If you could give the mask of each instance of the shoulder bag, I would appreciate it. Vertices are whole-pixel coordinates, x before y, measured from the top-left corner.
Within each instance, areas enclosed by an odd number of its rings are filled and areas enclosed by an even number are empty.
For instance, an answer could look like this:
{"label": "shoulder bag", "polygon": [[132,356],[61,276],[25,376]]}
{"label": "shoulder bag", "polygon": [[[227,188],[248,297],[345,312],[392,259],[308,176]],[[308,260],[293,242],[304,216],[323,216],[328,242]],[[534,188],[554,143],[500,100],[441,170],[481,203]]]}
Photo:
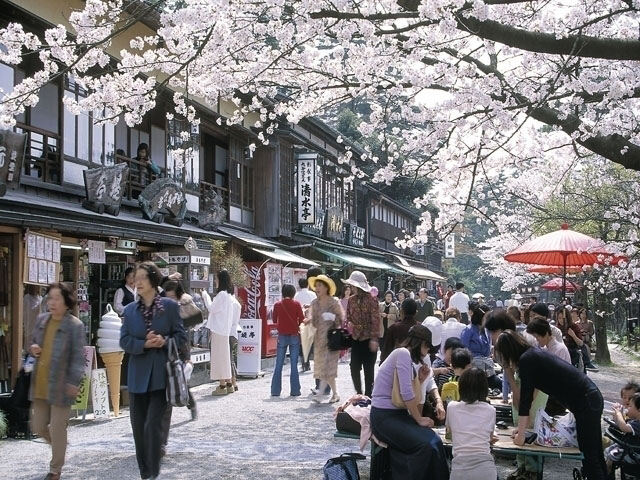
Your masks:
{"label": "shoulder bag", "polygon": [[167,391],[166,389],[167,400],[172,406],[181,407],[187,405],[189,400],[189,394],[187,382],[184,371],[184,363],[180,359],[175,339],[171,337],[168,340],[168,360],[166,364],[167,372]]}
{"label": "shoulder bag", "polygon": [[[391,400],[393,405],[397,408],[406,408],[406,405],[401,395],[399,383],[399,379],[397,371],[397,358],[396,361],[396,367],[394,370],[394,377],[391,395]],[[422,395],[421,383],[417,374],[416,373],[414,368],[412,366],[412,389],[416,400],[420,403]]]}
{"label": "shoulder bag", "polygon": [[192,299],[191,301],[184,303],[180,303],[180,316],[183,321],[183,325],[185,329],[194,327],[199,324],[203,323],[204,319],[202,311],[198,307]]}

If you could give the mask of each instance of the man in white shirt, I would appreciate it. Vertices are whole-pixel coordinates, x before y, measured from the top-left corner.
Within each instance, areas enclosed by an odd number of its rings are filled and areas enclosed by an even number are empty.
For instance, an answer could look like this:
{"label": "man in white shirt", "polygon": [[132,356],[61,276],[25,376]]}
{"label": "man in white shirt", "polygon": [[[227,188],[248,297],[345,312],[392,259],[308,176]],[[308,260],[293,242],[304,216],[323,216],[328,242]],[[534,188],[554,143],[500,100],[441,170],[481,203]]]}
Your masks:
{"label": "man in white shirt", "polygon": [[[549,323],[549,316],[550,312],[549,308],[546,304],[542,303],[536,303],[531,307],[530,314],[530,320],[536,318],[541,318],[545,320]],[[562,333],[560,329],[553,325],[550,325],[551,335],[560,343],[564,344],[564,341],[562,337]]]}
{"label": "man in white shirt", "polygon": [[452,295],[449,301],[449,307],[453,307],[457,308],[460,312],[461,316],[461,323],[467,325],[469,322],[469,297],[464,292],[464,284],[461,282],[457,282],[455,288],[456,286],[456,293]]}
{"label": "man in white shirt", "polygon": [[448,317],[442,327],[442,336],[440,348],[438,355],[439,358],[444,359],[444,346],[447,340],[453,337],[460,338],[462,331],[466,328],[464,324],[460,323],[456,317]]}
{"label": "man in white shirt", "polygon": [[552,334],[551,326],[546,320],[541,317],[535,317],[533,320],[532,318],[527,326],[527,333],[528,333],[535,337],[540,347],[544,348],[552,354],[560,358],[568,363],[571,363],[571,358],[568,350],[564,342],[559,342]]}
{"label": "man in white shirt", "polygon": [[501,298],[502,297],[498,297],[496,301],[496,308],[503,308],[504,306],[504,304]]}
{"label": "man in white shirt", "polygon": [[304,310],[308,308],[313,300],[316,299],[316,295],[313,291],[308,288],[308,280],[305,278],[301,278],[298,283],[299,283],[300,290],[295,294],[294,299],[302,305]]}

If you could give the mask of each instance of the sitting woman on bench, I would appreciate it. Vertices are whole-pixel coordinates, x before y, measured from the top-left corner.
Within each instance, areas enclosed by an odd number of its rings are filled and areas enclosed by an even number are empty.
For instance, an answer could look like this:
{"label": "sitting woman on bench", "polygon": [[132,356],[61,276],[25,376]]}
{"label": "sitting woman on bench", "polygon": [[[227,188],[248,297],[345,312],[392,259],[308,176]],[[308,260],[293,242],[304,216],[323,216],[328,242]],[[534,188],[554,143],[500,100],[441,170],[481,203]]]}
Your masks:
{"label": "sitting woman on bench", "polygon": [[[414,363],[422,365],[418,374],[418,380],[422,383],[428,376],[429,370],[424,363],[424,358],[433,350],[431,330],[421,325],[411,327],[406,341],[389,355],[380,367],[374,383],[370,420],[373,434],[380,440],[388,444],[390,450],[391,466],[393,477],[409,480],[445,480],[450,478],[443,445],[440,438],[431,428],[434,424],[430,418],[422,417],[418,404],[421,399],[417,397],[414,386],[416,382],[415,377]],[[393,404],[394,377],[397,377],[396,387],[405,405],[401,408]]]}

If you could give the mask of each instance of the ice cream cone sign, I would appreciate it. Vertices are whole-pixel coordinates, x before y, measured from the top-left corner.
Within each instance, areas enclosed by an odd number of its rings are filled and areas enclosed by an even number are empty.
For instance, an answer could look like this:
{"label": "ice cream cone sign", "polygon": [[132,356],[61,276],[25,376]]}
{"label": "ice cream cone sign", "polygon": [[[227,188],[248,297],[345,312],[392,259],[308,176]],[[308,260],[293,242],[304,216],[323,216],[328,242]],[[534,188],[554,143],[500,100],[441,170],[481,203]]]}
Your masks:
{"label": "ice cream cone sign", "polygon": [[102,317],[98,331],[98,351],[106,367],[109,390],[114,416],[119,416],[120,388],[121,369],[124,353],[119,344],[121,324],[120,318],[110,305],[107,305],[107,312]]}

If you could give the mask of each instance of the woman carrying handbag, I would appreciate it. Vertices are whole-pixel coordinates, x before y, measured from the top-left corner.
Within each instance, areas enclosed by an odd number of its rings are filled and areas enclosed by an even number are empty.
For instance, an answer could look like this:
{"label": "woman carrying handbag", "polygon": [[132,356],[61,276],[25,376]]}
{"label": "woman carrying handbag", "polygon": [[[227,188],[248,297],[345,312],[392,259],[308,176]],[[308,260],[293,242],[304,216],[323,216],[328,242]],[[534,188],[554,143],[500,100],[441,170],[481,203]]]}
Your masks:
{"label": "woman carrying handbag", "polygon": [[179,348],[183,348],[187,341],[177,302],[170,299],[161,297],[158,293],[158,288],[162,280],[162,274],[156,265],[151,262],[143,262],[136,267],[135,282],[139,299],[125,307],[120,341],[120,345],[130,356],[128,368],[128,389],[130,397],[130,416],[136,451],[136,457],[142,479],[153,479],[159,476],[163,434],[162,419],[167,407],[167,372],[166,367],[168,356],[166,345],[168,339],[173,338]]}

